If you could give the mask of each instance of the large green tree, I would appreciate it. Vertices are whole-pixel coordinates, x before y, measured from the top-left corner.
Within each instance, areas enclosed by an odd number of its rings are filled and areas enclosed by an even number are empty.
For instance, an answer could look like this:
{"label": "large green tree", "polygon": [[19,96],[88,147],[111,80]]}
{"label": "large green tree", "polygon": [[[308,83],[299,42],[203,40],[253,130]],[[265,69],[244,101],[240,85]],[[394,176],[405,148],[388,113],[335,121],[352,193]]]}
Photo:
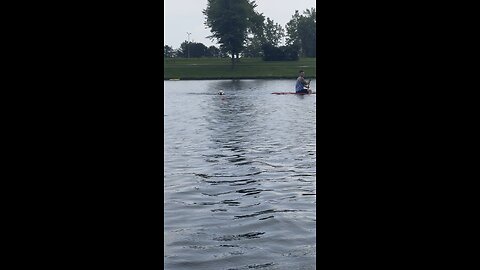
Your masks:
{"label": "large green tree", "polygon": [[285,36],[284,31],[281,25],[275,22],[269,18],[267,18],[267,20],[265,24],[265,28],[264,32],[266,43],[268,43],[275,46],[280,46],[283,37]]}
{"label": "large green tree", "polygon": [[299,14],[298,10],[295,10],[295,12],[291,19],[286,25],[286,31],[287,35],[286,40],[287,45],[294,45],[300,47],[300,40],[298,34],[298,26],[300,18],[301,15]]}
{"label": "large green tree", "polygon": [[265,27],[264,23],[265,19],[264,14],[255,12],[249,18],[249,25],[247,37],[245,44],[246,44],[242,54],[247,57],[258,57],[262,56],[262,45],[266,42],[265,35]]}
{"label": "large green tree", "polygon": [[291,20],[286,24],[287,37],[286,41],[287,45],[292,45],[297,46],[301,48],[301,55],[308,57],[316,57],[316,12],[315,8],[304,10],[303,15],[300,15],[298,11],[296,11]]}
{"label": "large green tree", "polygon": [[[266,43],[267,44],[275,47],[279,47],[282,43],[282,39],[285,35],[284,30],[280,24],[276,23],[271,19],[267,17],[265,22],[265,17],[261,14],[256,14],[256,22],[252,24],[246,44],[247,44],[244,54],[249,57],[257,57],[262,56],[262,49]],[[249,20],[252,21],[252,19]]]}
{"label": "large green tree", "polygon": [[220,45],[220,48],[228,52],[231,56],[233,68],[235,61],[235,57],[237,58],[244,48],[244,44],[246,40],[249,27],[252,25],[249,20],[255,13],[254,9],[256,6],[255,1],[245,0],[208,0],[207,7],[203,12],[206,17],[205,25],[210,28],[212,35],[208,38],[216,39]]}

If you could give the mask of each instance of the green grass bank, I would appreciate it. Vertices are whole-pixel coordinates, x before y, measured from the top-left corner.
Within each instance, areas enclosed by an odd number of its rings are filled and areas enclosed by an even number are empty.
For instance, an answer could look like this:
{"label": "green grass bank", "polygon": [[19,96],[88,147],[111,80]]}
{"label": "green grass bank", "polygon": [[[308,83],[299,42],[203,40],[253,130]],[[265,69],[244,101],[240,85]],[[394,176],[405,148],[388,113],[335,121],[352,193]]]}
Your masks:
{"label": "green grass bank", "polygon": [[316,58],[302,58],[297,61],[263,61],[259,58],[242,58],[238,64],[237,62],[232,70],[231,65],[231,60],[227,58],[192,58],[188,59],[182,58],[164,58],[164,80],[177,79],[183,80],[220,79],[279,79],[283,78],[288,79],[293,79],[297,78],[299,69],[303,69],[306,74],[306,78],[316,78]]}

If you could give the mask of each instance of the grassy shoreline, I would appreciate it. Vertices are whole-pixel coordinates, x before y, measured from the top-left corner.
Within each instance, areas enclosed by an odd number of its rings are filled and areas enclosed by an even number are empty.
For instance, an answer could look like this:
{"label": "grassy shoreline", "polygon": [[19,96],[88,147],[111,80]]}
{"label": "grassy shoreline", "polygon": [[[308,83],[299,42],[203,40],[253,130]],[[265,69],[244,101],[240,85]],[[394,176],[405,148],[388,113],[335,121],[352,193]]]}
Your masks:
{"label": "grassy shoreline", "polygon": [[297,78],[299,69],[304,69],[307,78],[316,78],[316,58],[302,58],[298,61],[263,61],[258,58],[242,58],[238,64],[237,62],[232,70],[230,59],[224,58],[192,58],[188,59],[182,58],[164,59],[164,80],[209,80],[232,79],[293,79]]}

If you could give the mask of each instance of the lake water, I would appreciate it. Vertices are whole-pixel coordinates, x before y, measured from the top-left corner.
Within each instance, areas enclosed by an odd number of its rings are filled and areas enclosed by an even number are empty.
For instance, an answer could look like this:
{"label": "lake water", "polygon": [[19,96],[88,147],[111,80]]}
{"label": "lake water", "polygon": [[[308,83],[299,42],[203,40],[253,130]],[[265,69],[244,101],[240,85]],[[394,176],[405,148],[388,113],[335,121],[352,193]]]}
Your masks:
{"label": "lake water", "polygon": [[[164,269],[178,270],[187,269],[216,269],[315,269],[316,243],[316,95],[274,95],[270,92],[294,91],[295,80],[204,80],[198,81],[164,81]],[[316,91],[316,81],[312,79],[311,86]],[[226,95],[222,96],[216,95],[222,89]]]}

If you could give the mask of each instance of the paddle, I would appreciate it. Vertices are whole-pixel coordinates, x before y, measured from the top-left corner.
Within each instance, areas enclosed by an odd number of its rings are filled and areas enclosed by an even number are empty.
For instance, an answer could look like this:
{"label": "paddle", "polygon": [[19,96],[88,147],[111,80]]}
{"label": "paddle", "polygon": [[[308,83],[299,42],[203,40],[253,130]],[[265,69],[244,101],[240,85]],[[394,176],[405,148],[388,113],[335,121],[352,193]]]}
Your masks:
{"label": "paddle", "polygon": [[308,83],[306,85],[306,90],[310,93],[314,92],[311,90],[310,89],[310,85],[311,79],[309,79]]}

